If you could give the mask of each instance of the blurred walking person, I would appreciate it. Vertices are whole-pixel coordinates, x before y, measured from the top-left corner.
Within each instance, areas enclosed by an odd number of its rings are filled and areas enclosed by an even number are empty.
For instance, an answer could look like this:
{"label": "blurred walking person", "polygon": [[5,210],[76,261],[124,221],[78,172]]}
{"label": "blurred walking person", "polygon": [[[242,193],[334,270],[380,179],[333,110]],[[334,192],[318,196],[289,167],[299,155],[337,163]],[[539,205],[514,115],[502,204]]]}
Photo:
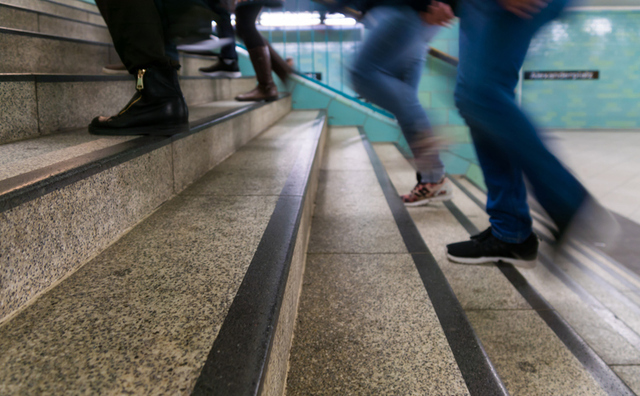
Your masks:
{"label": "blurred walking person", "polygon": [[452,191],[450,183],[445,176],[445,170],[438,151],[438,141],[429,122],[427,115],[418,99],[418,89],[424,66],[429,42],[437,33],[441,26],[446,26],[454,17],[452,9],[456,7],[452,0],[448,4],[436,1],[422,0],[408,0],[393,2],[382,0],[370,0],[363,3],[343,4],[357,9],[365,14],[365,24],[370,29],[351,69],[351,77],[354,88],[359,95],[394,114],[414,156],[414,165],[417,171],[417,184],[411,192],[401,197],[406,206],[417,206],[451,199]]}
{"label": "blurred walking person", "polygon": [[490,216],[491,227],[468,241],[447,245],[448,256],[451,261],[469,264],[501,261],[524,267],[535,267],[538,249],[538,239],[532,231],[532,222],[523,175],[528,179],[539,202],[556,225],[558,248],[569,238],[575,237],[592,242],[601,242],[615,233],[617,224],[611,215],[592,198],[583,186],[546,147],[532,122],[516,103],[514,91],[519,79],[519,71],[522,66],[532,38],[540,28],[560,15],[569,0],[461,0],[459,14],[461,21],[460,44],[460,60],[455,98],[461,114],[468,124],[488,191],[487,211]]}

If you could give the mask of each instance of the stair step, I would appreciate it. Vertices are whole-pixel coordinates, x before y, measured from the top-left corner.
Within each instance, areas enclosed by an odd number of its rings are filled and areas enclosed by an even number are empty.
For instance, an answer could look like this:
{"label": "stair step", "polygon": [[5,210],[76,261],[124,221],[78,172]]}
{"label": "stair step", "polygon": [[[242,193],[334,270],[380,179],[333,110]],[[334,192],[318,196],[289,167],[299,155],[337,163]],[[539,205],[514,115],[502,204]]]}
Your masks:
{"label": "stair step", "polygon": [[[462,318],[452,304],[451,295],[423,282],[427,272],[432,280],[438,278],[422,261],[428,254],[408,247],[405,232],[399,228],[394,210],[388,202],[357,128],[330,128],[326,159],[323,164],[309,246],[308,263],[306,268],[287,384],[287,395],[385,394],[472,395],[503,395],[498,378],[490,376],[490,365],[480,353],[481,347],[455,318]],[[485,364],[475,364],[472,371],[461,372],[461,360],[475,361],[479,357]]]}
{"label": "stair step", "polygon": [[104,20],[98,11],[96,7],[89,4],[74,0],[65,2],[64,0],[0,0],[0,4],[14,6],[54,15],[79,21],[88,22],[94,24],[105,26]]}
{"label": "stair step", "polygon": [[170,138],[128,138],[87,136],[85,132],[73,132],[66,135],[48,137],[1,146],[4,178],[0,182],[0,234],[4,236],[0,249],[3,260],[2,273],[3,287],[0,291],[0,319],[5,317],[26,304],[34,297],[74,270],[175,194],[180,192],[250,140],[290,111],[291,105],[290,96],[268,104],[239,104],[235,102],[217,102],[191,107],[191,133]]}
{"label": "stair step", "polygon": [[[100,75],[104,66],[108,64],[118,64],[120,60],[112,44],[108,43],[60,36],[24,30],[6,28],[0,27],[0,45],[3,49],[3,60],[0,64],[0,74],[5,73],[19,74],[20,73]],[[198,68],[212,65],[214,57],[195,56],[182,54],[179,61],[184,66],[181,70],[180,75],[199,76]]]}
{"label": "stair step", "polygon": [[[535,269],[517,270],[505,265],[470,266],[451,263],[446,259],[445,244],[467,239],[470,233],[489,227],[488,217],[484,210],[485,197],[481,197],[475,187],[466,181],[454,178],[454,201],[443,204],[434,204],[409,210],[426,243],[430,246],[463,306],[510,394],[557,394],[570,395],[615,394],[632,394],[607,365],[636,365],[640,357],[640,353],[595,313],[601,309],[584,301],[557,278],[562,272],[549,271],[545,248],[541,249],[541,259]],[[377,144],[376,148],[398,192],[409,191],[415,184],[415,171],[393,144]]]}
{"label": "stair step", "polygon": [[0,3],[0,27],[29,31],[69,38],[81,39],[104,43],[111,43],[112,41],[108,30],[104,24],[100,25],[59,16],[25,8],[17,7]]}
{"label": "stair step", "polygon": [[[57,75],[6,74],[0,76],[0,115],[0,144],[50,134],[58,131],[87,126],[95,116],[115,114],[127,103],[135,91],[133,79],[130,75],[121,76]],[[222,100],[230,100],[240,93],[250,90],[255,84],[255,78],[225,79],[213,79],[206,77],[187,77],[181,77],[180,84],[188,104],[193,105]]]}
{"label": "stair step", "polygon": [[[0,327],[0,393],[38,393],[57,394],[80,393],[90,389],[94,393],[168,394],[191,393],[197,382],[199,389],[218,389],[231,383],[262,386],[268,393],[286,373],[287,340],[280,338],[295,311],[287,301],[296,301],[304,265],[304,256],[318,167],[322,153],[322,130],[327,118],[317,111],[291,112],[267,131],[247,144],[189,188],[165,204],[120,239]],[[237,360],[214,347],[220,338],[228,340],[230,335],[234,352],[238,345],[249,345],[248,360]],[[234,338],[233,325],[244,331],[258,329],[252,338]],[[240,365],[228,376],[219,376],[216,367],[236,363]],[[248,303],[257,312],[238,316],[237,307]],[[216,375],[209,377],[200,374],[204,370],[213,369]],[[245,373],[262,372],[257,378],[247,378]],[[278,358],[286,364],[278,366]],[[259,184],[259,189],[247,188]]]}

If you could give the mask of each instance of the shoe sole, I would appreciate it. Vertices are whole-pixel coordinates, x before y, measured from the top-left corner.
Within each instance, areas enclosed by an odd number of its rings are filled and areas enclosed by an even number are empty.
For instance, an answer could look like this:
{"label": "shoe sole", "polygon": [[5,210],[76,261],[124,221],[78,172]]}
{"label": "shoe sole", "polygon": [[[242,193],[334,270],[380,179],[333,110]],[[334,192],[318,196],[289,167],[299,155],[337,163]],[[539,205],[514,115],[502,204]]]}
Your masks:
{"label": "shoe sole", "polygon": [[491,257],[469,258],[464,258],[453,256],[447,252],[447,256],[449,260],[456,263],[463,264],[475,265],[502,262],[511,264],[517,267],[523,268],[530,269],[534,268],[537,264],[537,259],[531,260],[526,260],[510,258],[502,257]]}
{"label": "shoe sole", "polygon": [[415,202],[409,203],[405,203],[403,204],[407,207],[416,207],[426,205],[433,202],[437,202],[450,201],[453,195],[454,194],[450,193],[445,195],[432,198],[429,198]]}
{"label": "shoe sole", "polygon": [[182,133],[189,132],[190,129],[188,123],[184,124],[174,125],[165,125],[147,126],[131,128],[102,128],[90,125],[88,128],[90,134],[94,135],[117,136],[134,136],[138,135],[159,136],[171,136]]}
{"label": "shoe sole", "polygon": [[221,78],[219,77],[226,78],[238,78],[242,77],[241,71],[233,72],[220,71],[216,72],[208,72],[200,71],[201,74],[211,77],[216,77]]}

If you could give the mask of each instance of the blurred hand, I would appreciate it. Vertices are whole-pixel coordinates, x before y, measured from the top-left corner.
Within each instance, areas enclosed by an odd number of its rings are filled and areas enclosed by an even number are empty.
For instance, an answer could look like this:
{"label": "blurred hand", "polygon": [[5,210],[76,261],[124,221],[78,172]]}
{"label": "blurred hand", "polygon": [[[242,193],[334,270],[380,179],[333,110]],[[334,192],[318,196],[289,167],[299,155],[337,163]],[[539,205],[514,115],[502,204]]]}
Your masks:
{"label": "blurred hand", "polygon": [[519,17],[525,19],[531,19],[534,15],[538,13],[547,6],[550,0],[498,0],[502,7],[508,11],[513,13]]}
{"label": "blurred hand", "polygon": [[433,1],[429,7],[427,12],[421,12],[420,15],[422,20],[428,24],[432,25],[443,26],[449,26],[454,18],[454,14],[450,6],[444,3],[437,1]]}

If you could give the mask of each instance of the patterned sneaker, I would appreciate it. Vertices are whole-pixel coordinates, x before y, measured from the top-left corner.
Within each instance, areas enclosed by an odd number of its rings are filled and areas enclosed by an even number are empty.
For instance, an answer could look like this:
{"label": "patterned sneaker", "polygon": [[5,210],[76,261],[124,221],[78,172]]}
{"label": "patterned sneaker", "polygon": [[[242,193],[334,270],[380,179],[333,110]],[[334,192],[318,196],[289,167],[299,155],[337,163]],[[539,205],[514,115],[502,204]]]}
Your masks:
{"label": "patterned sneaker", "polygon": [[452,188],[449,180],[445,177],[438,183],[421,183],[420,175],[418,173],[418,183],[409,194],[403,195],[401,197],[406,207],[426,205],[431,202],[446,201],[450,200],[452,197]]}

